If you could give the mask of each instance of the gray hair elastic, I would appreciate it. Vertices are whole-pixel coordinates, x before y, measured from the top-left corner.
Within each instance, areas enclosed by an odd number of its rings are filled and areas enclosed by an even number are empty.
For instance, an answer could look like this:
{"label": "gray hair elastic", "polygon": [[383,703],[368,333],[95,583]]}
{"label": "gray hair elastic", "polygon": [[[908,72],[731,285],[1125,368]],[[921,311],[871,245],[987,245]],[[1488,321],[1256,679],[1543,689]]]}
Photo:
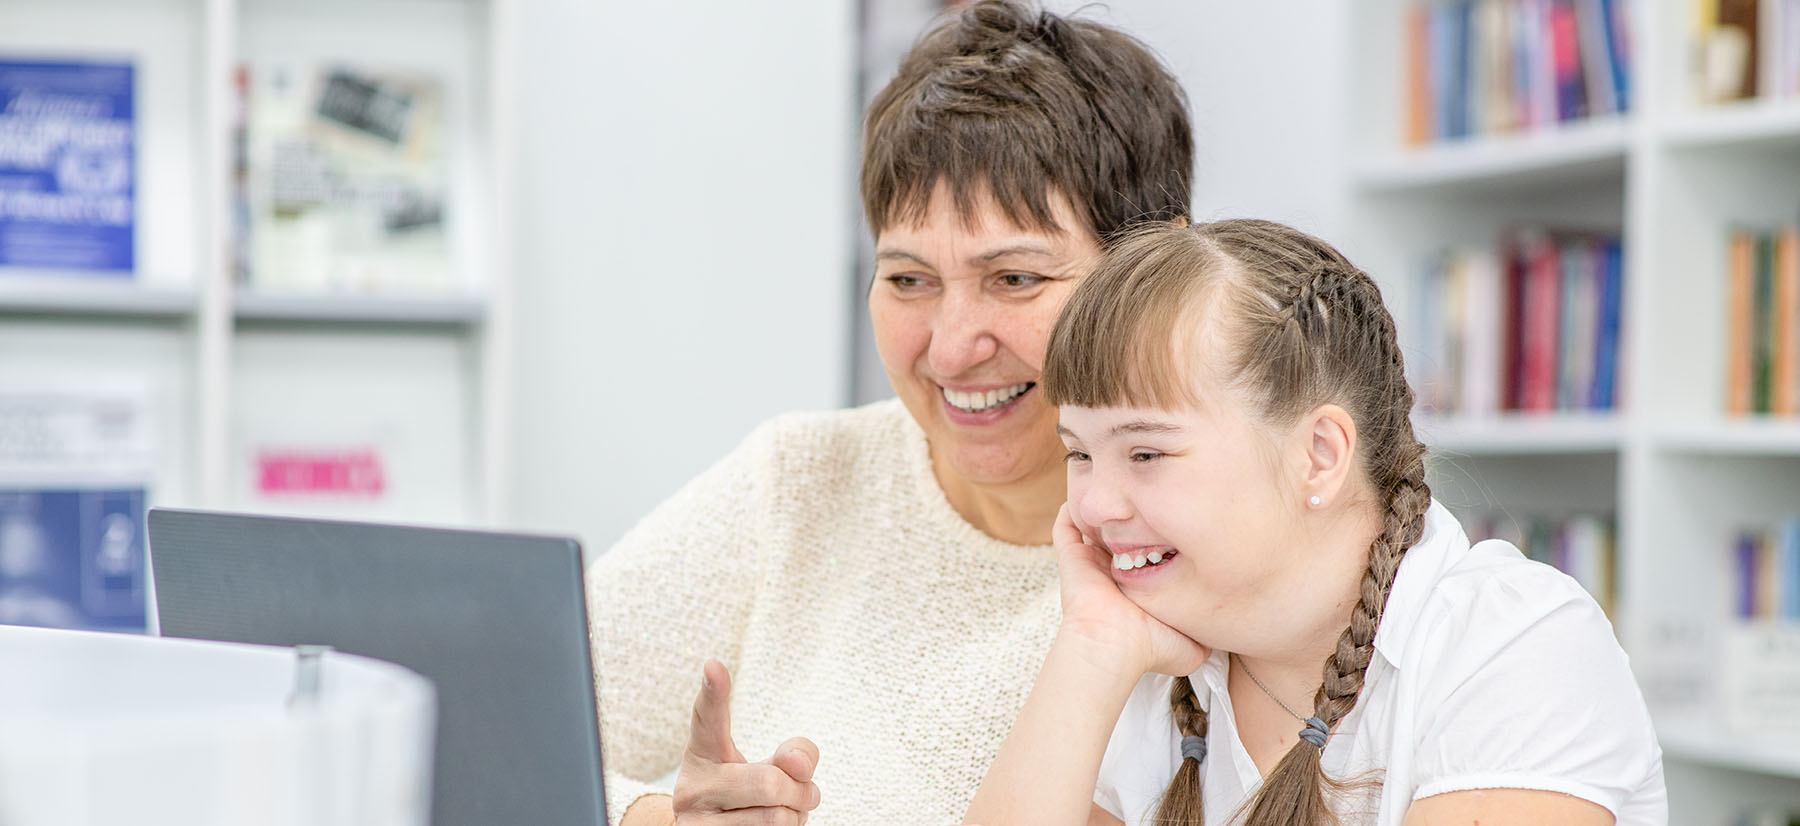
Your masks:
{"label": "gray hair elastic", "polygon": [[1203,762],[1207,753],[1207,742],[1205,736],[1195,735],[1188,735],[1181,738],[1181,755],[1184,760],[1190,758],[1198,762]]}
{"label": "gray hair elastic", "polygon": [[1306,727],[1299,732],[1299,737],[1319,749],[1323,749],[1330,730],[1322,719],[1315,716],[1304,720]]}

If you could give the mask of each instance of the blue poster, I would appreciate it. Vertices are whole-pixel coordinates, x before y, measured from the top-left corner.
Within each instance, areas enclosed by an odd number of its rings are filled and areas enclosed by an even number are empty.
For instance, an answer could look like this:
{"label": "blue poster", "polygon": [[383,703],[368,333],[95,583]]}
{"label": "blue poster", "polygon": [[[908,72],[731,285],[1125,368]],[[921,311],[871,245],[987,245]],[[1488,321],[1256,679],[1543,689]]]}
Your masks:
{"label": "blue poster", "polygon": [[147,630],[147,581],[144,525],[145,493],[142,488],[94,490],[52,489],[0,489],[0,624],[139,632]]}
{"label": "blue poster", "polygon": [[135,157],[133,67],[127,63],[0,61],[0,267],[79,270],[128,276],[134,268]]}

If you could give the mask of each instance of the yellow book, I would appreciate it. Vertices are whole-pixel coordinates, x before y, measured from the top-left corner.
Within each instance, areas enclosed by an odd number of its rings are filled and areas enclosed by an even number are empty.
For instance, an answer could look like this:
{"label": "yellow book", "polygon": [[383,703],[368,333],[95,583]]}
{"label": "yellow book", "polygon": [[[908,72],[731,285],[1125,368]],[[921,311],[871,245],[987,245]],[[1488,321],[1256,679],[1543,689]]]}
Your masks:
{"label": "yellow book", "polygon": [[1774,251],[1773,328],[1773,348],[1771,366],[1770,412],[1775,415],[1792,416],[1800,412],[1800,229],[1788,227],[1777,232]]}

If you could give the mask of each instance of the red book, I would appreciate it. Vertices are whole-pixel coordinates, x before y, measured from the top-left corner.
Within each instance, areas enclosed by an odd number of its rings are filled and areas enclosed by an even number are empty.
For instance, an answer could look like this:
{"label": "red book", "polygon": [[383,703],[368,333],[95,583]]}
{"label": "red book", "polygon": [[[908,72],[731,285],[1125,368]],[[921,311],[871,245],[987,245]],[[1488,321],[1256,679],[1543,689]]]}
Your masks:
{"label": "red book", "polygon": [[1525,246],[1520,238],[1516,237],[1503,242],[1500,301],[1501,339],[1500,410],[1520,410],[1521,340],[1522,291],[1526,259]]}
{"label": "red book", "polygon": [[1526,242],[1524,270],[1520,308],[1520,409],[1528,411],[1549,411],[1555,408],[1556,384],[1558,372],[1561,259],[1555,241],[1546,234],[1536,233]]}
{"label": "red book", "polygon": [[1586,116],[1589,108],[1575,11],[1572,0],[1552,0],[1550,12],[1550,40],[1555,89],[1557,117],[1559,121],[1568,121]]}

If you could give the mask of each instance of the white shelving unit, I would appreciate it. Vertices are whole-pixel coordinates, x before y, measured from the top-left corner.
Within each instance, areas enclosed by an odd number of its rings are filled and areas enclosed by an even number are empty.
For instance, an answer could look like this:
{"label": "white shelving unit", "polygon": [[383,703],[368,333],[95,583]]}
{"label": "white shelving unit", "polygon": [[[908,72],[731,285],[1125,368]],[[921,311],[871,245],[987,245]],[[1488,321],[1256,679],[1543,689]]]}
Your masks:
{"label": "white shelving unit", "polygon": [[1403,19],[1414,0],[1374,0],[1353,11],[1351,62],[1353,257],[1382,278],[1392,307],[1409,308],[1407,274],[1430,251],[1461,245],[1493,246],[1507,228],[1527,223],[1622,231],[1626,250],[1622,399],[1618,413],[1419,420],[1418,431],[1434,449],[1433,491],[1455,509],[1502,509],[1522,514],[1593,511],[1615,513],[1618,526],[1616,627],[1652,704],[1665,754],[1673,823],[1711,826],[1766,807],[1800,811],[1800,741],[1731,731],[1717,708],[1717,637],[1730,621],[1728,548],[1734,529],[1800,512],[1800,421],[1728,419],[1724,414],[1725,236],[1731,224],[1772,225],[1800,222],[1800,102],[1783,99],[1704,108],[1690,102],[1686,81],[1688,2],[1633,0],[1634,109],[1630,115],[1501,138],[1478,138],[1419,148],[1403,146]]}
{"label": "white shelving unit", "polygon": [[[517,0],[61,0],[55,3],[0,0],[0,54],[17,57],[130,60],[136,71],[137,270],[130,278],[0,270],[0,375],[128,376],[147,379],[154,389],[158,439],[152,503],[217,508],[245,507],[251,446],[272,438],[360,438],[383,447],[388,488],[380,505],[299,501],[293,511],[459,524],[502,522],[511,299],[513,100]],[[314,67],[334,63],[427,73],[443,83],[448,194],[447,235],[456,286],[441,293],[380,295],[265,293],[234,283],[231,269],[236,68],[270,59]]]}

